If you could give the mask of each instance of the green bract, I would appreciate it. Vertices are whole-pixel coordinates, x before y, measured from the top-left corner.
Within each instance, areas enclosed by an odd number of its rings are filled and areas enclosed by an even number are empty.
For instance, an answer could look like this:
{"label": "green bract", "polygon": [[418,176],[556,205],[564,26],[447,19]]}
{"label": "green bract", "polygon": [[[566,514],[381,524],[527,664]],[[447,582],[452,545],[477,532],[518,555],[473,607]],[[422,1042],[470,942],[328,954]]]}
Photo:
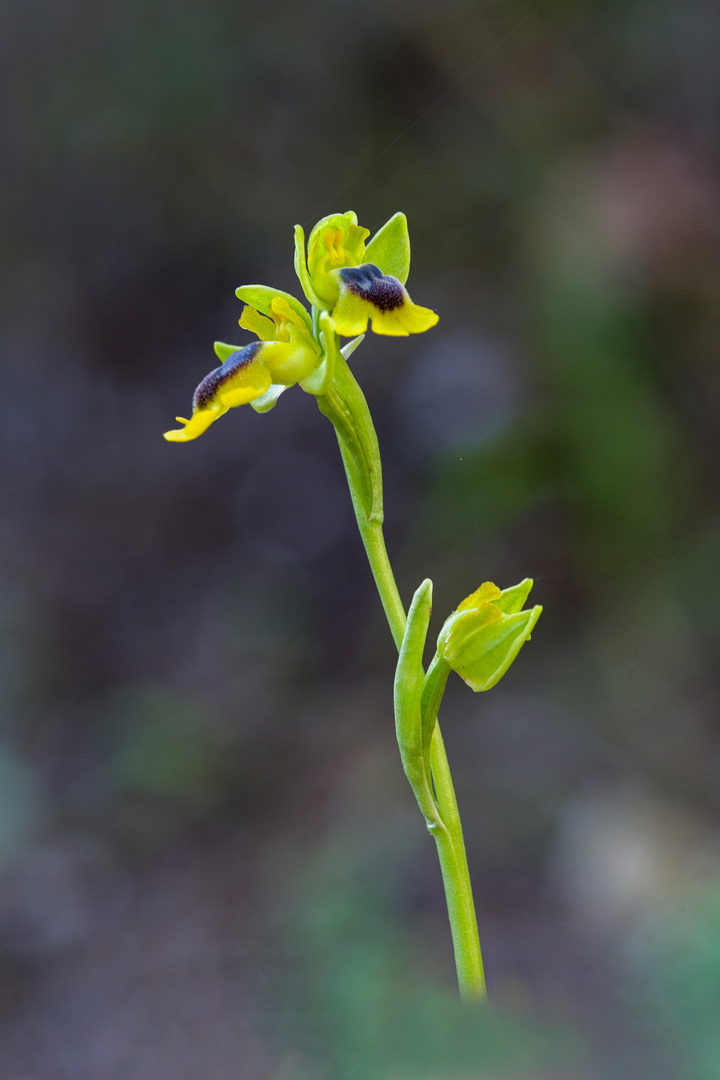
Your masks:
{"label": "green bract", "polygon": [[468,684],[474,691],[484,691],[494,686],[507,671],[530,634],[542,611],[540,604],[526,610],[521,610],[533,584],[532,579],[526,579],[517,585],[503,591],[488,581],[462,602],[456,611],[446,621],[438,637],[437,652]]}
{"label": "green bract", "polygon": [[433,795],[430,789],[426,750],[424,746],[421,708],[424,673],[422,658],[432,606],[432,582],[426,578],[415,594],[409,610],[404,636],[400,650],[394,685],[394,703],[397,740],[405,772],[412,787],[429,829],[433,830],[443,827]]}

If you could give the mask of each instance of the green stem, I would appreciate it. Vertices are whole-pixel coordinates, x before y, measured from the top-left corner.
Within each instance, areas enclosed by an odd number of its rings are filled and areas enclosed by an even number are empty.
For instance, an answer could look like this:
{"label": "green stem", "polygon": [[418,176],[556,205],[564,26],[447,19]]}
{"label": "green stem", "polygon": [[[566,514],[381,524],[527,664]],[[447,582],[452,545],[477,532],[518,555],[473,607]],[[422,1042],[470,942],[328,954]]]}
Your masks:
{"label": "green stem", "polygon": [[421,705],[424,759],[429,762],[438,810],[447,831],[443,834],[438,830],[435,836],[447,900],[460,992],[463,1000],[485,999],[486,994],[484,973],[474,905],[461,822],[449,767],[437,716],[451,669],[448,663],[437,652],[428,669],[423,685]]}
{"label": "green stem", "polygon": [[398,653],[402,644],[406,621],[406,614],[397,587],[385,545],[382,522],[374,520],[369,521],[363,516],[359,506],[355,505],[359,530],[392,636]]}
{"label": "green stem", "polygon": [[[484,999],[486,991],[475,911],[460,819],[449,767],[437,718],[437,714],[450,668],[442,661],[440,666],[434,662],[429,670],[423,697],[423,737],[429,760],[439,812],[445,827],[431,830],[436,842],[449,915],[460,995],[466,1001]],[[373,499],[368,499],[367,486],[360,477],[361,472],[340,426],[336,425],[338,440],[359,530],[396,648],[400,651],[405,630],[406,616],[388,556],[383,533],[382,489],[377,441],[365,398],[350,372],[346,367],[343,374],[352,399],[351,411],[360,423],[363,461],[372,471]],[[321,409],[332,421],[349,399],[344,393],[342,405],[333,401],[331,395],[317,401]],[[348,375],[354,386],[347,384]]]}
{"label": "green stem", "polygon": [[458,981],[461,998],[466,1001],[481,1000],[486,997],[485,979],[474,904],[461,823],[448,762],[439,725],[435,723],[430,750],[430,760],[437,802],[441,817],[447,831],[438,830],[434,833],[442,872],[452,936]]}
{"label": "green stem", "polygon": [[[466,1001],[485,999],[486,993],[485,980],[473,897],[461,823],[450,770],[437,717],[441,697],[450,668],[446,665],[444,676],[431,681],[432,689],[427,717],[423,709],[423,725],[425,729],[432,712],[433,717],[429,757],[438,809],[445,827],[432,830],[438,852],[451,930],[460,997]],[[402,641],[406,618],[388,558],[381,525],[359,522],[361,534],[392,634],[398,649]]]}

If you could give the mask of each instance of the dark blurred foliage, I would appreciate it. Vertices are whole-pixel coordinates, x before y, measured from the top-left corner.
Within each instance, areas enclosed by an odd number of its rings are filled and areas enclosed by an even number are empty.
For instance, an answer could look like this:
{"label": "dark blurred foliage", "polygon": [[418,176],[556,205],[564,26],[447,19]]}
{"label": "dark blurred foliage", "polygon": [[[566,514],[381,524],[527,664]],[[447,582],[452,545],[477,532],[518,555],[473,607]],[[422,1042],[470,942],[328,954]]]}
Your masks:
{"label": "dark blurred foliage", "polygon": [[[224,0],[6,0],[1,9],[2,499],[0,510],[0,1074],[10,1080],[287,1080],[633,1078],[708,1080],[719,1075],[720,572],[720,10],[714,0],[514,0],[243,2]],[[385,466],[388,543],[405,599],[426,574],[436,581],[433,628],[485,578],[505,587],[530,574],[545,611],[529,645],[499,688],[479,698],[452,684],[442,714],[463,817],[494,1006],[480,1015],[458,1009],[436,856],[400,770],[391,717],[392,649],[354,525],[332,429],[298,388],[266,416],[238,409],[188,447],[161,440],[213,362],[212,339],[243,342],[234,287],[257,280],[293,291],[291,227],[351,206],[372,230],[399,208],[408,214],[413,244],[412,297],[441,313],[437,330],[410,341],[368,340],[352,361],[376,419]]]}

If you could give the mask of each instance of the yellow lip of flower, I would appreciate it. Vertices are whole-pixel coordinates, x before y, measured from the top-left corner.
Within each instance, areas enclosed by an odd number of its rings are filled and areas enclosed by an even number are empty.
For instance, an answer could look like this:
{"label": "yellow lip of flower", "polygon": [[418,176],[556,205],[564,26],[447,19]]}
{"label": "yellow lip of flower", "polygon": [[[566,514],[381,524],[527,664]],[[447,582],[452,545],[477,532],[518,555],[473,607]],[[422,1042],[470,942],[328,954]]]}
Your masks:
{"label": "yellow lip of flower", "polygon": [[414,304],[402,283],[394,276],[384,274],[374,263],[366,263],[359,266],[343,268],[331,273],[338,283],[339,298],[332,311],[332,316],[337,332],[343,336],[354,336],[365,331],[370,319],[374,333],[392,336],[403,336],[426,331],[438,322],[438,315],[430,309]]}
{"label": "yellow lip of flower", "polygon": [[164,433],[167,441],[188,441],[197,437],[230,408],[249,403],[259,411],[266,411],[273,406],[284,389],[299,382],[310,385],[321,374],[325,357],[320,346],[313,336],[310,316],[300,302],[289,294],[260,285],[249,285],[236,290],[237,295],[246,302],[239,323],[241,327],[255,333],[260,340],[238,349],[217,341],[215,348],[218,357],[224,362],[205,377],[198,386],[193,397],[193,413],[191,419],[177,418],[184,427]]}
{"label": "yellow lip of flower", "polygon": [[[166,432],[164,436],[168,441],[189,441],[198,437],[217,419],[231,408],[256,401],[273,388],[272,403],[277,399],[281,390],[309,377],[321,364],[323,357],[303,321],[281,297],[274,297],[269,306],[272,319],[249,307],[244,309],[239,325],[257,333],[261,340],[230,352],[223,364],[212,371],[198,385],[193,396],[193,413],[190,419],[176,418],[184,427]],[[227,354],[230,347],[218,344],[221,354]]]}
{"label": "yellow lip of flower", "polygon": [[169,441],[181,442],[195,439],[230,408],[250,402],[267,391],[272,381],[270,371],[262,361],[261,354],[265,346],[263,342],[253,342],[230,355],[224,363],[205,376],[196,389],[193,396],[193,414],[189,420],[182,417],[175,418],[184,426],[164,433],[164,438]]}

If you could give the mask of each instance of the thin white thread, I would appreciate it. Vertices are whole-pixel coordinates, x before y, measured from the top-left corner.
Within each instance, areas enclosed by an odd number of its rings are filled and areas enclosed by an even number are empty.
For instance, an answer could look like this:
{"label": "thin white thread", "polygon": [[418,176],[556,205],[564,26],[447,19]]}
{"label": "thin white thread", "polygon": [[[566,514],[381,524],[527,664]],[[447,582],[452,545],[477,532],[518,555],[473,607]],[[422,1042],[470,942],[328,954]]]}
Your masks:
{"label": "thin white thread", "polygon": [[304,228],[315,222],[316,218],[349,188],[416,126],[511,37],[515,33],[520,30],[549,0],[541,0],[538,4],[527,13],[523,19],[512,28],[438,97],[397,136],[389,143],[362,169],[330,199],[305,223]]}

